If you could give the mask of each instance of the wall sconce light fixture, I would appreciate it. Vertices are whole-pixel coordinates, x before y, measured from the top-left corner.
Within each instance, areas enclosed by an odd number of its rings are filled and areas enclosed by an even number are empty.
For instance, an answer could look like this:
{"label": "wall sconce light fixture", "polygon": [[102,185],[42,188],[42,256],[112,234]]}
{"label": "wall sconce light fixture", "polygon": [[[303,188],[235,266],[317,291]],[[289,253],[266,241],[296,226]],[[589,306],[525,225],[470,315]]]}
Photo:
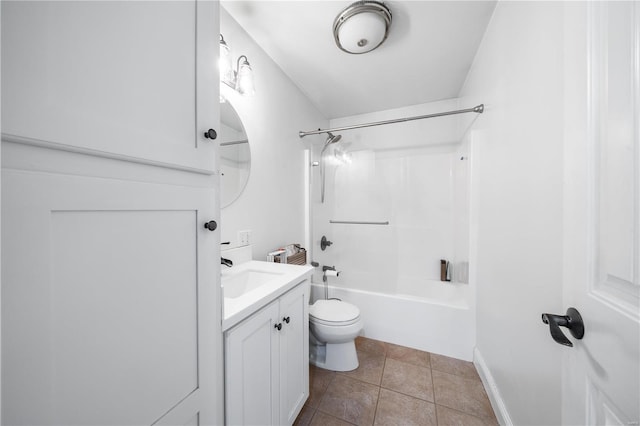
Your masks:
{"label": "wall sconce light fixture", "polygon": [[236,70],[233,69],[233,63],[230,50],[223,37],[220,33],[220,56],[219,60],[220,76],[220,80],[227,85],[235,90],[242,95],[250,96],[255,94],[255,88],[252,69],[245,55],[241,55],[237,60]]}

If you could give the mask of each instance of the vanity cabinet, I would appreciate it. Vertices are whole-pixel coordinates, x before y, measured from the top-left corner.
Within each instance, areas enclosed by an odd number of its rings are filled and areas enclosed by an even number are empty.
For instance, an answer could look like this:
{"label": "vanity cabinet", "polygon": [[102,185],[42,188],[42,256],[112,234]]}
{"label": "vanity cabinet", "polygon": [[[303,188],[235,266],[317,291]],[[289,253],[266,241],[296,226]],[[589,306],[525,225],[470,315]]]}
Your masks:
{"label": "vanity cabinet", "polygon": [[301,410],[309,394],[308,353],[308,311],[309,281],[305,280],[257,312],[242,321],[225,333],[225,383],[226,424],[231,425],[291,425]]}

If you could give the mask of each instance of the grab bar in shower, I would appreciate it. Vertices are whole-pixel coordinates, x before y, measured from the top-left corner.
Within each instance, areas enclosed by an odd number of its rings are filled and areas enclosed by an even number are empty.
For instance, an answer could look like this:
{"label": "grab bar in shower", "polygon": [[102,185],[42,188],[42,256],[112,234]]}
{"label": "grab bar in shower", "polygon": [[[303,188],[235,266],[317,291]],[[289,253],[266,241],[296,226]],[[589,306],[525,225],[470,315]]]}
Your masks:
{"label": "grab bar in shower", "polygon": [[389,225],[389,221],[380,222],[362,221],[342,221],[330,220],[329,222],[332,224],[353,224],[374,225]]}

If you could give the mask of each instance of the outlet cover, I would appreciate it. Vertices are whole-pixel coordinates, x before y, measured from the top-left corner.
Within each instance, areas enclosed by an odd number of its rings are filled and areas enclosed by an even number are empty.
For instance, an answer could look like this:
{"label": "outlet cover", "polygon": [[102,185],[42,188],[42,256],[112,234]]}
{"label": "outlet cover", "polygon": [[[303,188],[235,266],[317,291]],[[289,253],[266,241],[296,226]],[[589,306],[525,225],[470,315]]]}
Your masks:
{"label": "outlet cover", "polygon": [[239,246],[245,246],[251,244],[251,231],[249,230],[245,230],[241,231],[238,231],[238,240]]}

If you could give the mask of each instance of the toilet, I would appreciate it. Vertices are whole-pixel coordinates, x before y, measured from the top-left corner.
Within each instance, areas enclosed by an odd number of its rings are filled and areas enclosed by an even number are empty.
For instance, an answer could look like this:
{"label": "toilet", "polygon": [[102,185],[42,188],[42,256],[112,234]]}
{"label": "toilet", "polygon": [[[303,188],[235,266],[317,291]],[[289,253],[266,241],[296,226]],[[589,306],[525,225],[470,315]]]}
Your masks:
{"label": "toilet", "polygon": [[310,345],[310,362],[314,365],[324,369],[336,371],[350,371],[355,369],[359,366],[355,345],[355,339],[359,334],[363,327],[359,308],[349,303],[336,299],[319,300],[309,307]]}

